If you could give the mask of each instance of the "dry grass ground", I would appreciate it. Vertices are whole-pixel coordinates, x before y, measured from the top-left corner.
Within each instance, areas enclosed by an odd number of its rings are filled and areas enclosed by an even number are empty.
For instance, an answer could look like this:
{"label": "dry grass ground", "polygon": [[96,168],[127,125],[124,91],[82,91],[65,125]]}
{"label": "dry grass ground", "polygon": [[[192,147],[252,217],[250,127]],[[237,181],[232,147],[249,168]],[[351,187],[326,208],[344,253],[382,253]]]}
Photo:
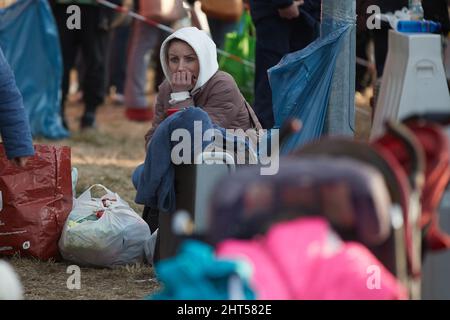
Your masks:
{"label": "dry grass ground", "polygon": [[14,258],[10,260],[21,278],[25,293],[25,298],[31,300],[110,300],[141,299],[149,294],[159,288],[159,286],[154,274],[153,269],[147,265],[136,265],[111,269],[81,268],[81,284],[80,289],[68,290],[67,281],[72,284],[70,277],[72,275],[67,273],[67,269],[70,263],[60,262],[44,262],[33,259],[25,258]]}
{"label": "dry grass ground", "polygon": [[[76,103],[69,106],[69,126],[74,135],[69,139],[55,142],[39,139],[34,142],[70,146],[72,150],[72,165],[79,169],[79,180],[77,186],[77,196],[93,183],[100,183],[116,192],[134,208],[138,213],[142,213],[142,208],[133,202],[135,191],[130,179],[133,169],[144,160],[143,136],[150,125],[149,123],[135,123],[126,120],[122,108],[108,104],[101,107],[98,112],[98,129],[79,133],[78,124],[82,110],[82,106]],[[153,268],[147,265],[140,265],[110,269],[81,268],[81,290],[69,290],[66,284],[70,274],[65,273],[70,263],[62,262],[43,262],[32,259],[15,257],[10,260],[20,276],[24,286],[26,299],[140,299],[160,288],[155,278]],[[360,139],[367,139],[370,128],[370,108],[367,103],[371,92],[367,91],[365,95],[357,95],[356,126],[356,136]]]}
{"label": "dry grass ground", "polygon": [[[78,128],[83,106],[74,102],[68,106],[69,124],[73,136],[69,139],[57,141],[35,139],[36,143],[67,145],[71,147],[72,155],[72,165],[78,169],[79,179],[77,186],[77,196],[93,184],[99,183],[116,192],[141,215],[142,207],[134,203],[135,190],[131,182],[131,174],[134,168],[143,161],[145,156],[143,138],[151,123],[138,123],[126,121],[123,108],[107,104],[98,109],[98,129],[80,132]],[[68,290],[66,283],[70,275],[65,272],[70,263],[62,262],[42,262],[32,259],[16,257],[10,260],[20,276],[24,286],[26,299],[141,299],[158,288],[152,266],[144,265],[136,265],[112,270],[108,269],[81,268],[81,290]]]}

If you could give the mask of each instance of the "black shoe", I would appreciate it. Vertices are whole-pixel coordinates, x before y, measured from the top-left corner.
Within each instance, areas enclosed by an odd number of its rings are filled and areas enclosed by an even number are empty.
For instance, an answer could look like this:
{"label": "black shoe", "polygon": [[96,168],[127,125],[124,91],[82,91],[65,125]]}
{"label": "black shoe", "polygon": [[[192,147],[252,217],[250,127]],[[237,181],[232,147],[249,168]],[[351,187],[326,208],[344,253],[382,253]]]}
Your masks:
{"label": "black shoe", "polygon": [[88,112],[84,114],[81,119],[80,128],[83,129],[95,128],[96,127],[95,118],[95,113]]}
{"label": "black shoe", "polygon": [[149,226],[150,230],[152,234],[158,229],[159,225],[159,210],[150,208],[151,207],[145,206],[143,212],[142,217],[144,221],[146,221]]}

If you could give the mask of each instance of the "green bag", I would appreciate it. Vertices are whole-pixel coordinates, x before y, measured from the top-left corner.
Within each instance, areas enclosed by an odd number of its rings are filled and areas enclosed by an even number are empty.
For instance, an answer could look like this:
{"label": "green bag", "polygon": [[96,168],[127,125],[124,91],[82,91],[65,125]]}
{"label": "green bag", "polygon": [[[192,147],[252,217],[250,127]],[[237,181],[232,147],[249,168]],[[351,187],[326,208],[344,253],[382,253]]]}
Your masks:
{"label": "green bag", "polygon": [[[255,28],[252,22],[249,12],[245,10],[240,20],[238,31],[229,33],[226,36],[224,46],[225,51],[237,57],[254,63],[255,59],[255,49],[256,37]],[[219,60],[219,66],[221,70],[227,72],[233,76],[243,95],[250,104],[253,104],[254,94],[254,83],[255,71],[254,67],[246,65],[236,59],[222,55]]]}

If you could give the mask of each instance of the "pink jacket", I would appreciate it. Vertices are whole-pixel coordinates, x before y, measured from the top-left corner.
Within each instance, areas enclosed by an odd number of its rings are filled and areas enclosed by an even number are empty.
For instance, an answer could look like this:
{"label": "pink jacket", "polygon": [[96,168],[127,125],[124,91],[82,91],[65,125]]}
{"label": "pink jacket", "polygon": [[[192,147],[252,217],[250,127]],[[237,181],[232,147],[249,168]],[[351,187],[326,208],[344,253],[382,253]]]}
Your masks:
{"label": "pink jacket", "polygon": [[346,243],[341,241],[323,218],[302,218],[292,221],[280,223],[272,227],[270,231],[264,237],[247,241],[237,240],[226,240],[217,246],[217,255],[224,258],[242,259],[250,263],[253,268],[251,283],[256,292],[258,299],[267,300],[286,300],[307,299],[322,300],[335,299],[339,300],[344,299],[352,300],[361,299],[407,299],[406,290],[399,284],[394,276],[361,244],[352,242]]}

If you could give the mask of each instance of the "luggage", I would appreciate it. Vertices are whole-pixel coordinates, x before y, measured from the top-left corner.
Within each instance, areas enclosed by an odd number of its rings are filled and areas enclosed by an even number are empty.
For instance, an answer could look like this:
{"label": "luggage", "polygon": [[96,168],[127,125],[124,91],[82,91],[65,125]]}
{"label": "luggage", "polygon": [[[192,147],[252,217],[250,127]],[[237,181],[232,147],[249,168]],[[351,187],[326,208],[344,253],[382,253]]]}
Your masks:
{"label": "luggage", "polygon": [[[216,182],[221,178],[228,175],[234,168],[234,162],[230,163],[224,162],[211,165],[204,164],[194,165],[181,165],[175,167],[175,183],[177,210],[184,210],[190,213],[190,217],[195,225],[196,231],[202,231],[207,229],[208,214],[207,210],[209,199],[212,193],[212,190]],[[157,250],[156,259],[166,259],[176,254],[178,248],[181,243],[182,237],[174,232],[173,227],[175,212],[164,212],[159,214],[159,241],[157,245]],[[216,159],[220,159],[218,153]]]}
{"label": "luggage", "polygon": [[177,21],[186,16],[187,13],[183,6],[183,0],[140,0],[140,11],[139,9],[140,14],[148,18],[153,19],[159,22],[172,23]]}
{"label": "luggage", "polygon": [[242,0],[201,0],[201,8],[204,13],[209,17],[221,20],[228,21],[238,21],[242,14],[244,9],[243,2]]}
{"label": "luggage", "polygon": [[35,156],[29,159],[25,168],[20,168],[10,163],[5,156],[3,145],[0,144],[0,255],[10,256],[16,254],[33,257],[44,260],[60,258],[58,247],[58,242],[66,219],[72,209],[71,153],[69,147],[35,145]]}

